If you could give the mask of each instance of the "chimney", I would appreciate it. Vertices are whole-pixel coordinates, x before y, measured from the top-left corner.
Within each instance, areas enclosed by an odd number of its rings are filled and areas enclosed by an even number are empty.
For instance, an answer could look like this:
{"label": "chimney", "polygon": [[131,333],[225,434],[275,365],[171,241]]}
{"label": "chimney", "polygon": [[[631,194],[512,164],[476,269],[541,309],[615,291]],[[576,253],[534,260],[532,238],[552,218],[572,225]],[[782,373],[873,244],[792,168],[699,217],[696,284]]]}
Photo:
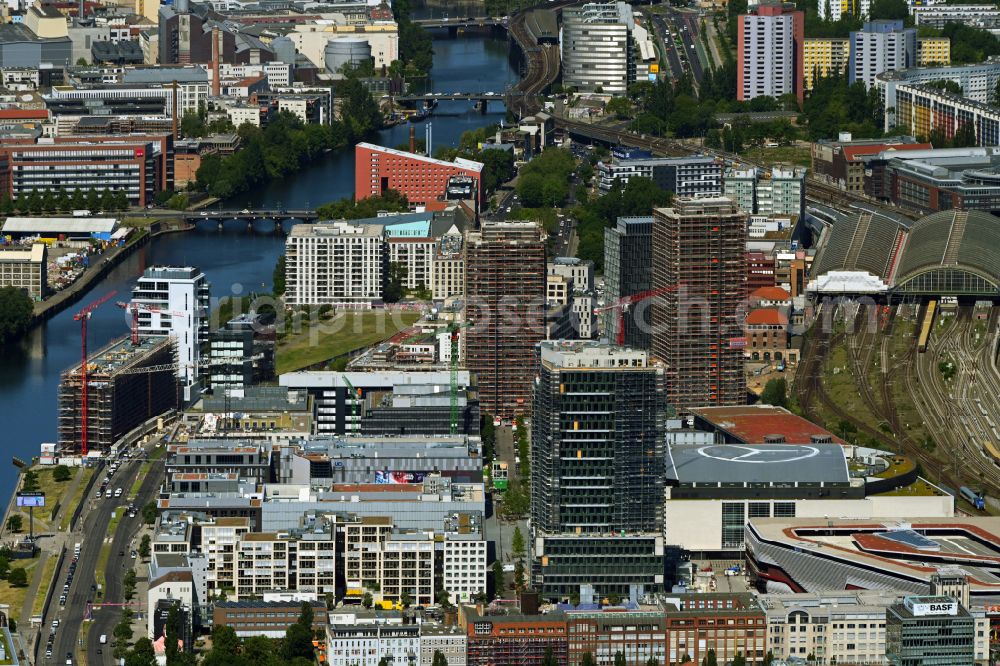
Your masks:
{"label": "chimney", "polygon": [[219,32],[218,27],[213,27],[212,32],[212,72],[213,76],[212,91],[212,97],[218,97],[221,95],[220,66],[220,57]]}
{"label": "chimney", "polygon": [[175,140],[181,138],[179,137],[178,114],[178,85],[176,79],[172,83],[172,132]]}
{"label": "chimney", "polygon": [[411,122],[409,129],[409,151],[412,153],[416,153],[415,127]]}
{"label": "chimney", "polygon": [[85,4],[85,0],[79,0],[78,13],[78,19],[82,22],[85,17],[85,11],[86,13]]}

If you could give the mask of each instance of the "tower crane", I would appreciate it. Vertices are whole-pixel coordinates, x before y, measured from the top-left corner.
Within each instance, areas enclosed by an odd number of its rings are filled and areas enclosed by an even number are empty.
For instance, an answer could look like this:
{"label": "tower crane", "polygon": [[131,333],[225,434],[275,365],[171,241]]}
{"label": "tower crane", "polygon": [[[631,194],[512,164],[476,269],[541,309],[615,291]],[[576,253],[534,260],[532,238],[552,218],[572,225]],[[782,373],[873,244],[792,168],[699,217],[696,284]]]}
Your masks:
{"label": "tower crane", "polygon": [[624,346],[625,340],[625,314],[629,309],[630,306],[657,296],[674,291],[683,285],[678,284],[668,287],[644,291],[618,299],[615,303],[599,308],[594,308],[594,315],[608,311],[615,311],[616,315],[616,344],[619,346]]}
{"label": "tower crane", "polygon": [[88,380],[87,373],[88,369],[87,330],[87,324],[94,310],[115,296],[117,292],[112,291],[81,309],[78,313],[74,315],[74,320],[79,321],[81,325],[81,365],[80,369],[82,396],[82,428],[81,451],[85,457],[88,452]]}

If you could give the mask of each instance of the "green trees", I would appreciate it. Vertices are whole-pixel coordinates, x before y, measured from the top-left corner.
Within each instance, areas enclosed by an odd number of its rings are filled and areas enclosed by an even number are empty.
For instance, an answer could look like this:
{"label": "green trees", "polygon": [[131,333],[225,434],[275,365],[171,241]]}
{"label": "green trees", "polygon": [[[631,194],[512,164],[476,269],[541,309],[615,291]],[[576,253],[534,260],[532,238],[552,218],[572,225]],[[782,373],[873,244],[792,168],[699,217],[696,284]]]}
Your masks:
{"label": "green trees", "polygon": [[512,551],[515,558],[523,558],[526,553],[526,547],[524,538],[519,526],[515,526],[514,532],[512,538]]}
{"label": "green trees", "polygon": [[70,480],[71,476],[71,470],[65,465],[59,465],[54,467],[52,471],[53,480],[57,482],[64,482]]}
{"label": "green trees", "polygon": [[283,252],[279,257],[277,261],[272,275],[273,289],[273,293],[276,295],[280,295],[284,294],[286,287],[285,277],[286,265],[286,256]]}
{"label": "green trees", "polygon": [[394,190],[386,190],[382,196],[370,197],[357,201],[352,198],[347,198],[321,205],[317,209],[317,214],[320,219],[345,219],[349,220],[375,217],[379,211],[396,212],[404,212],[408,210],[408,201],[405,196]]}
{"label": "green trees", "polygon": [[730,666],[746,666],[747,662],[745,657],[741,653],[737,653],[736,655],[730,664]]}
{"label": "green trees", "polygon": [[502,562],[499,560],[495,560],[492,566],[492,575],[494,586],[494,598],[502,598],[506,588],[505,579]]}
{"label": "green trees", "polygon": [[619,651],[614,654],[614,666],[627,666],[627,661],[623,652]]}
{"label": "green trees", "polygon": [[[588,651],[583,654],[580,662],[580,666],[596,666],[596,661],[593,654]],[[616,666],[618,666],[617,663],[617,654],[616,657]]]}
{"label": "green trees", "polygon": [[596,267],[602,267],[604,258],[604,229],[615,222],[619,216],[638,215],[647,215],[653,207],[667,205],[671,198],[671,193],[658,187],[650,178],[631,178],[624,188],[617,182],[607,194],[583,205],[574,208],[572,214],[577,220],[577,231],[580,241],[577,255],[582,259],[594,260]]}
{"label": "green trees", "polygon": [[155,666],[156,662],[155,653],[152,643],[147,637],[141,637],[136,642],[132,649],[125,657],[125,666]]}
{"label": "green trees", "polygon": [[24,290],[9,286],[0,288],[0,344],[17,339],[27,331],[33,311],[33,305],[31,299]]}
{"label": "green trees", "polygon": [[7,527],[8,531],[15,532],[20,532],[23,528],[23,520],[22,516],[18,514],[15,514],[8,517],[7,523]]}
{"label": "green trees", "polygon": [[407,272],[406,266],[398,262],[390,262],[388,270],[388,275],[385,289],[383,293],[383,301],[390,303],[394,303],[399,301],[404,297],[405,293],[404,282],[406,278]]}
{"label": "green trees", "polygon": [[702,660],[702,666],[718,666],[717,658],[716,653],[714,649],[709,649],[706,654],[706,655]]}
{"label": "green trees", "polygon": [[783,378],[776,378],[768,381],[761,395],[761,402],[771,405],[782,407],[787,407],[787,381]]}
{"label": "green trees", "polygon": [[312,641],[313,635],[313,611],[311,605],[307,602],[303,602],[301,608],[300,615],[295,624],[291,625],[288,629],[282,645],[282,654],[286,660],[292,660],[299,657],[312,660],[314,653]]}
{"label": "green trees", "polygon": [[397,22],[399,38],[399,58],[405,68],[412,70],[418,74],[425,74],[430,71],[433,64],[433,48],[430,34],[421,26],[411,22],[411,9],[409,0],[395,0],[392,4],[393,12]]}
{"label": "green trees", "polygon": [[567,150],[550,148],[534,158],[520,170],[517,187],[517,191],[525,208],[553,207],[560,205],[565,199],[568,193],[570,177],[576,167],[575,159]]}
{"label": "green trees", "polygon": [[435,650],[432,661],[432,666],[448,666],[448,662],[444,654],[439,651],[440,650]]}
{"label": "green trees", "polygon": [[140,542],[140,545],[138,550],[140,557],[145,558],[150,557],[151,547],[151,538],[149,534],[144,534]]}
{"label": "green trees", "polygon": [[362,606],[367,609],[370,609],[373,605],[374,601],[371,593],[366,590],[362,599]]}
{"label": "green trees", "polygon": [[551,647],[546,647],[543,654],[542,665],[540,666],[558,666],[558,662],[554,655],[553,651]]}
{"label": "green trees", "polygon": [[871,5],[869,16],[872,21],[881,19],[896,20],[904,20],[909,18],[909,14],[907,4],[905,0],[874,0]]}
{"label": "green trees", "polygon": [[158,514],[157,504],[155,501],[151,501],[142,507],[142,515],[144,524],[151,525],[155,524]]}
{"label": "green trees", "polygon": [[27,574],[24,568],[18,567],[10,570],[7,577],[7,580],[10,585],[16,587],[23,587],[28,585],[28,579]]}
{"label": "green trees", "polygon": [[337,89],[337,96],[341,99],[340,117],[349,137],[355,141],[369,135],[380,128],[382,124],[382,118],[377,104],[369,92],[358,79],[347,79],[341,83]]}

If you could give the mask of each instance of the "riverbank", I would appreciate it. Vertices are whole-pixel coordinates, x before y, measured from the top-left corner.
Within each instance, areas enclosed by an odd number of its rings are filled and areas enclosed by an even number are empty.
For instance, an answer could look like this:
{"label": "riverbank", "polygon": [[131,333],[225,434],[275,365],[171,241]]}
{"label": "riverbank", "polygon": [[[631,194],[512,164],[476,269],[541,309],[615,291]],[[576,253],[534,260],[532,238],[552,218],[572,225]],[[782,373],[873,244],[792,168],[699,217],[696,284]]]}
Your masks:
{"label": "riverbank", "polygon": [[175,221],[163,220],[151,223],[148,228],[136,230],[136,235],[125,246],[113,249],[104,255],[96,266],[89,267],[73,284],[41,302],[36,303],[28,331],[75,303],[88,291],[91,285],[105,277],[114,268],[138,249],[150,243],[153,238],[167,234],[193,230],[195,225],[179,220]]}

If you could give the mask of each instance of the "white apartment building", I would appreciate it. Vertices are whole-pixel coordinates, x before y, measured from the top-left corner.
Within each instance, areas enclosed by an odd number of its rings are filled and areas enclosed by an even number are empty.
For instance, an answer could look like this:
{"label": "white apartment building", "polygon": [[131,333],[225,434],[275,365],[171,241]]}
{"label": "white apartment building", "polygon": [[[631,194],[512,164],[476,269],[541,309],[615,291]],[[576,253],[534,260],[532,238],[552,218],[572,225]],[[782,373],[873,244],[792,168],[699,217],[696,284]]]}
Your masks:
{"label": "white apartment building", "polygon": [[849,82],[863,81],[866,87],[870,87],[875,82],[876,76],[884,72],[912,67],[916,64],[917,47],[916,30],[912,28],[904,28],[902,21],[877,20],[865,23],[863,30],[852,32],[850,36],[851,44],[849,67]]}
{"label": "white apartment building", "polygon": [[463,240],[461,233],[449,233],[440,238],[437,245],[436,251],[431,263],[431,288],[434,300],[443,300],[452,296],[460,296],[464,294],[465,264],[462,254]]}
{"label": "white apartment building", "polygon": [[184,401],[190,401],[197,395],[194,387],[197,382],[201,346],[207,339],[210,326],[210,286],[204,273],[196,267],[165,267],[149,267],[137,280],[137,285],[133,287],[130,307],[138,321],[139,337],[173,336],[176,340],[178,366],[177,375],[182,385]]}
{"label": "white apartment building", "polygon": [[591,260],[584,260],[574,257],[557,257],[547,264],[548,275],[560,275],[572,280],[573,289],[578,292],[588,292],[592,290],[594,285],[594,265]]}
{"label": "white apartment building", "polygon": [[560,275],[548,274],[546,282],[546,300],[547,304],[564,305],[568,304],[571,295],[573,291],[573,283],[571,279]]}
{"label": "white apartment building", "polygon": [[624,2],[608,2],[604,3],[590,3],[577,7],[567,7],[562,12],[563,21],[560,39],[563,70],[563,85],[587,92],[600,91],[607,94],[626,94],[628,85],[636,81],[636,70],[633,37],[634,20],[631,6]]}
{"label": "white apartment building", "polygon": [[409,593],[412,605],[428,605],[434,603],[435,544],[433,538],[425,534],[396,534],[384,543],[382,555],[381,597],[399,601],[405,593]]}
{"label": "white apartment building", "polygon": [[737,98],[743,102],[761,96],[779,97],[784,94],[801,92],[797,89],[797,67],[801,67],[801,62],[797,62],[796,41],[802,38],[795,28],[801,31],[802,14],[798,12],[784,12],[780,5],[760,5],[751,13],[739,17],[738,89]]}
{"label": "white apartment building", "polygon": [[236,599],[245,599],[255,596],[262,596],[264,592],[293,590],[323,595],[336,592],[336,537],[327,528],[298,534],[266,532],[243,534],[237,548]]}
{"label": "white apartment building", "polygon": [[741,169],[737,168],[727,170],[724,179],[724,196],[734,200],[740,209],[751,214],[770,217],[792,215],[800,216],[804,213],[805,195],[805,168],[774,166],[767,172],[754,168]]}
{"label": "white apartment building", "polygon": [[[223,63],[219,64],[220,81],[239,81],[250,77],[264,75],[270,86],[289,86],[294,81],[292,64],[280,62],[270,62],[266,63],[239,65]],[[214,75],[210,67],[208,73],[210,81]]]}
{"label": "white apartment building", "polygon": [[723,183],[724,195],[734,201],[740,210],[749,213],[754,213],[756,209],[757,168],[751,167],[744,169],[734,168],[726,170]]}
{"label": "white apartment building", "polygon": [[383,224],[352,224],[348,222],[327,222],[318,224],[300,224],[294,226],[286,241],[286,304],[290,306],[321,305],[366,306],[382,298],[384,280],[386,275],[388,255],[385,248]]}
{"label": "white apartment building", "polygon": [[403,625],[398,615],[378,617],[365,614],[331,613],[326,633],[328,666],[378,666],[385,659],[395,666],[414,666],[421,658],[421,626],[415,624]]}
{"label": "white apartment building", "polygon": [[388,241],[389,262],[398,264],[404,268],[406,273],[403,285],[406,289],[430,289],[432,282],[432,264],[437,252],[438,241],[433,238],[422,238],[390,237]]}
{"label": "white apartment building", "polygon": [[450,593],[450,602],[455,603],[472,603],[480,593],[485,594],[487,589],[487,543],[479,534],[469,535],[465,539],[460,535],[449,534],[444,542],[444,548],[442,578],[444,588]]}

